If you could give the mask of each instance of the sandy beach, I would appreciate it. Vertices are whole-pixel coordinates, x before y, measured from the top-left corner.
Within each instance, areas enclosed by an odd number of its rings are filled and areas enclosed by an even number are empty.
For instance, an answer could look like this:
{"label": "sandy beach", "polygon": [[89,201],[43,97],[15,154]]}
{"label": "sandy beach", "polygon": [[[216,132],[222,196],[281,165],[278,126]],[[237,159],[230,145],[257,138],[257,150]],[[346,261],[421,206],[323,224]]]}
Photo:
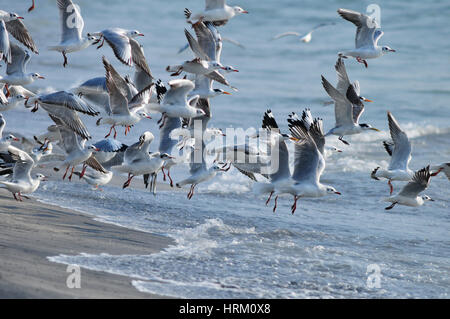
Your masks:
{"label": "sandy beach", "polygon": [[41,203],[34,199],[27,199],[22,202],[16,202],[6,190],[0,190],[0,298],[162,298],[164,297],[140,292],[131,285],[131,278],[100,272],[81,269],[81,288],[68,288],[66,284],[67,278],[70,274],[66,265],[50,262],[47,257],[61,254],[98,253],[106,253],[114,255],[150,254],[159,251],[172,243],[170,239],[165,237],[137,231],[95,221],[90,216],[66,209]]}

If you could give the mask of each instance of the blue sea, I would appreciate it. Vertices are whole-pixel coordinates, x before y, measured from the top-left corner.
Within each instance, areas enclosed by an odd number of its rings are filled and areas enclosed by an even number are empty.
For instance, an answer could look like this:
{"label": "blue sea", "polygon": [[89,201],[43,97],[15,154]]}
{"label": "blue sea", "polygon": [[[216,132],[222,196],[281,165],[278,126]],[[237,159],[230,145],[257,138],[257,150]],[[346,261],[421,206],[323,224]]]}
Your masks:
{"label": "blue sea", "polygon": [[[252,182],[234,169],[200,185],[191,201],[186,198],[186,192],[159,191],[155,197],[147,191],[106,185],[103,192],[94,192],[86,185],[57,181],[44,183],[35,194],[40,200],[86,212],[103,221],[172,238],[175,244],[157,254],[114,256],[107,253],[49,256],[51,261],[129,276],[135,288],[141,291],[182,298],[450,298],[450,184],[443,174],[433,179],[425,193],[436,200],[417,208],[398,206],[387,212],[383,200],[390,193],[386,181],[371,180],[370,173],[376,166],[388,166],[389,158],[381,143],[389,137],[386,112],[391,111],[408,135],[413,145],[411,168],[417,170],[429,164],[439,164],[450,160],[450,3],[446,1],[378,1],[381,11],[381,27],[385,33],[379,43],[394,48],[396,52],[368,62],[368,69],[354,60],[345,60],[350,80],[359,80],[363,96],[375,101],[367,104],[361,122],[369,123],[382,131],[347,137],[351,146],[346,146],[333,137],[327,138],[327,143],[340,147],[344,152],[328,156],[322,182],[334,186],[343,195],[299,200],[297,211],[291,216],[292,196],[280,197],[277,213],[265,205],[266,197],[256,196],[252,191]],[[323,118],[325,131],[334,126],[334,107],[322,105],[329,99],[321,84],[321,75],[336,84],[335,64],[338,52],[354,47],[355,26],[337,16],[337,8],[346,8],[364,12],[373,1],[311,1],[280,0],[276,1],[230,0],[229,4],[242,6],[249,14],[236,17],[219,30],[223,36],[244,44],[245,49],[224,42],[221,62],[236,67],[240,72],[227,75],[229,82],[240,90],[231,96],[220,96],[211,101],[213,117],[209,126],[225,129],[259,127],[265,110],[271,108],[283,131],[287,131],[287,114],[309,107],[314,115]],[[203,9],[204,1],[159,0],[101,1],[76,0],[84,17],[85,33],[116,27],[136,29],[145,34],[140,40],[154,76],[166,82],[171,78],[164,67],[192,58],[189,50],[177,55],[178,49],[186,43],[183,28],[191,28],[185,22],[183,11],[186,6],[194,12]],[[29,88],[43,92],[70,89],[88,79],[105,74],[101,59],[104,54],[122,75],[133,74],[134,70],[121,64],[106,43],[99,51],[94,47],[68,55],[69,66],[62,68],[63,55],[46,49],[60,40],[59,18],[55,0],[38,0],[34,12],[26,13],[30,1],[0,1],[0,8],[22,15],[40,51],[39,55],[33,54],[27,70],[45,75],[46,79],[37,81]],[[42,109],[35,114],[21,108],[4,113],[8,129],[30,136],[43,132],[52,122]],[[337,24],[316,30],[310,43],[301,43],[295,37],[269,41],[274,35],[287,31],[307,32],[316,24],[333,21]],[[132,144],[143,131],[150,130],[158,138],[157,123],[155,119],[142,121],[126,137],[119,131],[118,140]],[[94,118],[82,117],[95,141],[104,137],[107,126],[96,127]],[[173,169],[172,176],[176,182],[187,176],[188,167],[184,165]],[[399,191],[404,183],[394,182],[395,191]],[[157,141],[150,150],[157,150]],[[0,75],[6,71],[2,65]]]}

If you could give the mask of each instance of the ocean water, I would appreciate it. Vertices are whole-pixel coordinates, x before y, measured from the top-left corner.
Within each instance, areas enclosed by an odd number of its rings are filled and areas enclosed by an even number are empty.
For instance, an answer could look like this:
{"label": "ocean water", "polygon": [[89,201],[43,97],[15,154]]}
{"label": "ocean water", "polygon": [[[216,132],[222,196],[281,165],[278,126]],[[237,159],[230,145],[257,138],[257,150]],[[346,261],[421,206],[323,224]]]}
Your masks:
{"label": "ocean water", "polygon": [[[377,166],[387,166],[389,159],[380,142],[389,137],[386,113],[390,109],[410,138],[413,146],[412,170],[447,161],[450,157],[450,66],[448,62],[450,51],[450,4],[445,1],[376,1],[381,8],[381,26],[385,33],[380,42],[398,51],[370,62],[368,70],[353,60],[345,60],[350,80],[360,80],[363,95],[376,101],[367,105],[361,120],[384,131],[348,137],[349,147],[330,137],[326,142],[340,147],[345,152],[328,156],[322,182],[335,186],[343,195],[316,199],[300,199],[295,215],[290,215],[291,197],[280,197],[276,214],[264,204],[266,198],[253,195],[251,181],[233,170],[199,186],[192,200],[186,200],[186,192],[159,192],[155,197],[146,191],[106,186],[104,192],[92,192],[88,186],[57,181],[46,183],[34,194],[41,200],[87,212],[101,220],[134,229],[166,235],[174,239],[176,244],[157,254],[133,256],[89,255],[51,256],[50,260],[62,263],[75,263],[87,268],[130,276],[134,286],[141,291],[185,298],[448,298],[450,291],[450,248],[449,181],[441,175],[434,179],[426,193],[436,200],[418,208],[397,206],[391,211],[384,211],[389,190],[385,181],[370,180],[370,172]],[[354,26],[337,15],[336,10],[341,7],[362,11],[373,1],[235,1],[229,2],[247,9],[251,14],[236,17],[220,30],[223,35],[245,44],[245,50],[225,42],[221,62],[235,66],[241,72],[227,76],[231,84],[240,89],[231,96],[216,97],[212,102],[213,116],[210,126],[244,128],[260,126],[263,111],[271,107],[283,131],[287,129],[286,114],[309,107],[314,115],[323,118],[325,131],[334,125],[334,108],[321,104],[329,99],[319,82],[321,73],[334,85],[336,53],[354,46]],[[177,56],[178,48],[185,44],[183,11],[186,6],[194,11],[202,8],[204,1],[78,1],[85,21],[85,32],[96,31],[111,27],[137,29],[146,35],[141,40],[154,76],[166,82],[170,78],[164,67],[191,58],[189,51]],[[61,54],[45,50],[59,41],[58,12],[54,1],[39,1],[34,12],[26,13],[29,3],[0,0],[0,9],[21,13],[41,53],[32,57],[27,70],[40,73],[48,78],[29,87],[41,91],[68,89],[90,78],[105,74],[100,57],[104,54],[123,75],[134,71],[120,64],[106,45],[98,51],[94,47],[69,55],[69,66],[63,69]],[[42,110],[33,115],[24,109],[5,112],[7,129],[31,136],[44,130],[52,122]],[[305,45],[292,38],[269,41],[272,36],[285,31],[305,32],[318,23],[335,21],[336,25],[315,31],[311,42]],[[156,120],[140,121],[126,138],[120,130],[117,138],[126,143],[133,143],[143,131],[150,130],[158,137]],[[107,127],[95,127],[95,119],[83,117],[95,141],[105,135]],[[175,167],[172,175],[177,182],[186,176],[187,166]],[[379,270],[379,287],[374,287],[366,282],[374,278],[373,265]],[[394,182],[396,192],[404,183]]]}

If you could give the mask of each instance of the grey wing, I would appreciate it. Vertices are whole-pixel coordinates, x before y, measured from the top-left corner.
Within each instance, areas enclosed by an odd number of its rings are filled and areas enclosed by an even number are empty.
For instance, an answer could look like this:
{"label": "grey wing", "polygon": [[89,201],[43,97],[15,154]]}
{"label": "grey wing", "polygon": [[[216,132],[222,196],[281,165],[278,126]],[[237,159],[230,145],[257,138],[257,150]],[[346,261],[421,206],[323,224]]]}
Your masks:
{"label": "grey wing", "polygon": [[202,60],[210,60],[210,59],[206,53],[203,50],[198,42],[192,35],[189,31],[185,29],[185,35],[188,41],[189,45],[195,56],[201,59]]}
{"label": "grey wing", "polygon": [[301,121],[294,121],[288,124],[293,137],[294,137],[300,140],[295,143],[294,160],[294,171],[291,177],[297,182],[302,182],[306,181],[313,182],[318,182],[320,177],[319,167],[320,163],[323,159],[323,157],[317,148],[315,143],[304,126]]}
{"label": "grey wing", "polygon": [[28,62],[30,58],[30,56],[27,51],[23,49],[17,45],[13,43],[10,43],[11,53],[11,63],[7,65],[6,75],[10,75],[14,73],[25,73],[26,65]]}
{"label": "grey wing", "polygon": [[111,47],[117,59],[126,65],[133,66],[132,51],[129,39],[125,34],[118,33],[113,30],[103,30],[102,33],[106,41]]}
{"label": "grey wing", "polygon": [[257,180],[253,172],[249,171],[246,171],[245,168],[241,167],[240,165],[235,163],[233,165],[239,172],[248,177],[252,180],[254,181],[258,181]]}
{"label": "grey wing", "polygon": [[227,0],[205,0],[205,10],[211,10],[215,9],[224,8],[225,6],[225,1]]}
{"label": "grey wing", "polygon": [[214,37],[212,33],[208,27],[203,23],[198,23],[193,26],[195,32],[198,39],[198,43],[203,52],[205,53],[208,58],[208,60],[216,61],[216,42]]}
{"label": "grey wing", "polygon": [[351,85],[350,82],[349,78],[347,74],[345,65],[343,59],[339,57],[335,65],[335,69],[337,74],[338,80],[336,88],[342,95],[346,95],[349,86]]}
{"label": "grey wing", "polygon": [[353,117],[353,107],[351,102],[343,95],[336,89],[322,76],[322,83],[324,88],[327,92],[330,97],[335,101],[335,112],[336,126],[343,125],[349,125],[347,124],[353,125],[354,122]]}
{"label": "grey wing", "polygon": [[207,77],[215,81],[227,86],[231,86],[224,76],[218,72],[217,71],[213,71],[215,72],[212,72],[204,75]]}
{"label": "grey wing", "polygon": [[5,23],[7,29],[10,34],[25,46],[35,53],[38,54],[38,50],[31,36],[25,26],[20,20],[16,19]]}
{"label": "grey wing", "polygon": [[218,62],[220,62],[222,47],[222,38],[218,30],[214,25],[213,23],[207,21],[203,23],[205,24],[205,26],[209,29],[214,39],[216,47],[215,50],[215,60]]}
{"label": "grey wing", "polygon": [[130,112],[128,108],[128,101],[126,97],[122,93],[117,86],[111,75],[111,73],[107,72],[106,81],[107,86],[109,94],[109,102],[112,113],[116,115],[130,115]]}
{"label": "grey wing", "polygon": [[403,188],[399,194],[397,195],[414,198],[421,192],[427,188],[430,182],[431,176],[429,169],[429,165],[428,167],[423,168],[415,173],[415,174],[411,181],[405,186]]}
{"label": "grey wing", "polygon": [[89,166],[95,170],[105,174],[108,173],[102,165],[98,162],[93,154],[85,161],[85,164]]}
{"label": "grey wing", "polygon": [[102,163],[102,165],[105,169],[109,169],[114,166],[118,166],[123,165],[125,152],[117,152],[115,156],[113,158],[106,162]]}
{"label": "grey wing", "polygon": [[86,139],[90,139],[91,137],[86,127],[82,121],[77,113],[73,110],[60,106],[56,105],[50,106],[43,104],[41,104],[42,108],[48,112],[50,117],[56,122],[61,121],[64,125],[68,127],[81,137],[81,138]]}
{"label": "grey wing", "polygon": [[286,143],[283,141],[273,147],[277,147],[274,153],[274,149],[271,150],[271,168],[277,168],[275,172],[271,173],[269,177],[271,181],[274,181],[282,179],[287,178],[291,175],[289,167],[289,154]]}
{"label": "grey wing", "polygon": [[297,32],[291,31],[287,31],[289,32],[286,32],[276,35],[272,38],[272,40],[276,40],[287,36],[294,36],[299,37],[301,34]]}
{"label": "grey wing", "polygon": [[3,20],[1,20],[0,23],[0,61],[5,59],[6,63],[11,63],[11,59],[12,59],[11,55],[11,51],[9,37],[5,24]]}
{"label": "grey wing", "polygon": [[183,46],[181,47],[180,48],[177,53],[178,54],[182,53],[183,52],[189,48],[190,46],[190,44],[188,43]]}
{"label": "grey wing", "polygon": [[104,139],[92,144],[99,149],[104,152],[118,152],[123,151],[126,149],[126,145],[120,142],[115,139]]}
{"label": "grey wing", "polygon": [[374,45],[377,46],[379,39],[383,36],[384,32],[380,30],[376,30],[373,36]]}
{"label": "grey wing", "polygon": [[[140,43],[134,39],[130,38],[129,40],[131,48],[132,54],[132,58],[136,68],[136,72],[138,69],[146,73],[149,78],[153,79],[151,72],[146,60],[142,47]],[[148,85],[149,84],[145,85],[144,86],[144,87]],[[139,87],[138,90],[140,90]]]}
{"label": "grey wing", "polygon": [[328,22],[330,23],[321,23],[317,25],[311,29],[311,32],[316,30],[325,26],[331,25],[335,25],[337,23],[333,22]]}
{"label": "grey wing", "polygon": [[8,151],[14,161],[16,162],[13,169],[13,175],[12,179],[17,181],[22,180],[31,180],[30,174],[31,170],[34,165],[33,159],[25,152],[17,148],[13,147],[8,147]]}
{"label": "grey wing", "polygon": [[401,129],[398,123],[390,112],[388,112],[388,120],[391,137],[394,143],[394,149],[392,153],[391,161],[389,166],[389,170],[400,169],[406,170],[411,157],[411,144],[405,132],[401,130]]}
{"label": "grey wing", "polygon": [[[7,99],[3,90],[5,85],[6,84],[2,83],[0,85],[0,103],[1,105],[5,105],[9,103],[8,99]],[[0,139],[1,137],[1,132],[0,134]],[[1,57],[1,53],[0,56]],[[1,59],[0,60],[1,62]],[[2,120],[3,122],[3,119]]]}
{"label": "grey wing", "polygon": [[359,95],[358,95],[357,91],[359,91],[359,84],[356,80],[355,83],[349,86],[346,94],[347,100],[351,102],[352,106],[353,121],[356,125],[357,124],[359,123],[359,119],[362,114],[364,111],[364,105],[361,100]]}
{"label": "grey wing", "polygon": [[95,116],[99,114],[99,112],[86,102],[80,98],[76,95],[72,93],[64,91],[60,91],[53,93],[42,96],[38,99],[43,103],[49,105],[57,105],[62,106],[75,111],[92,116]]}
{"label": "grey wing", "polygon": [[75,151],[77,151],[81,150],[81,146],[76,134],[70,129],[65,126],[61,121],[57,121],[54,119],[55,123],[57,123],[61,135],[62,141],[62,143],[63,147],[67,154],[69,154]]}
{"label": "grey wing", "polygon": [[135,95],[131,90],[132,85],[131,87],[127,81],[127,80],[122,77],[109,62],[106,58],[103,55],[102,60],[106,72],[105,79],[105,84],[108,91],[109,92],[107,84],[108,79],[108,77],[110,81],[114,81],[115,85],[120,91],[122,95],[124,95],[129,101]]}
{"label": "grey wing", "polygon": [[170,134],[173,130],[181,127],[181,122],[180,118],[174,118],[166,117],[163,121],[163,125],[160,129],[160,141],[158,149],[161,154],[165,153],[170,154],[172,153],[172,149],[177,143],[177,141],[170,138]]}
{"label": "grey wing", "polygon": [[70,0],[57,0],[57,4],[59,9],[60,17],[60,23],[62,31],[61,39],[61,43],[75,41],[81,41],[82,37],[82,33],[84,26],[84,22],[79,9],[79,6],[75,4]]}
{"label": "grey wing", "polygon": [[378,26],[375,19],[373,19],[366,15],[352,10],[344,9],[338,9],[338,12],[341,17],[353,23],[357,28],[355,40],[355,47],[357,48],[374,45],[374,35],[375,31]]}
{"label": "grey wing", "polygon": [[150,100],[152,92],[152,88],[154,84],[155,83],[152,83],[146,87],[136,94],[129,102],[129,109],[132,110],[141,108],[150,103]]}
{"label": "grey wing", "polygon": [[236,40],[230,38],[224,37],[223,36],[222,40],[229,43],[234,44],[234,45],[239,47],[243,49],[247,48],[242,44]]}

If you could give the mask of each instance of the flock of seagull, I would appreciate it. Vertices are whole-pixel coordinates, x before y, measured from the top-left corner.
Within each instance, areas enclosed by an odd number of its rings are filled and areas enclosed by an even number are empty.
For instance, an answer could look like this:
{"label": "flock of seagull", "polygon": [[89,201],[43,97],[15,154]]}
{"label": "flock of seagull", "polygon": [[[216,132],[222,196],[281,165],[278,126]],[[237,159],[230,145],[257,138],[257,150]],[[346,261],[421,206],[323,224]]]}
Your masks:
{"label": "flock of seagull", "polygon": [[[31,56],[28,50],[36,54],[38,50],[21,17],[17,14],[0,10],[0,60],[6,64],[6,75],[0,76],[0,112],[10,111],[22,103],[34,113],[41,108],[56,123],[32,140],[15,133],[4,133],[7,119],[0,113],[0,174],[4,177],[0,181],[0,186],[9,190],[18,201],[35,191],[46,177],[42,174],[30,174],[38,164],[53,162],[55,171],[65,170],[62,178],[71,180],[74,174],[96,188],[111,182],[113,171],[129,175],[122,188],[128,187],[135,176],[143,176],[145,185],[155,194],[157,174],[161,171],[173,187],[170,167],[189,161],[189,177],[176,183],[176,187],[191,186],[187,197],[191,199],[198,184],[209,180],[233,166],[254,181],[254,191],[258,194],[269,194],[266,205],[275,197],[273,211],[276,212],[278,195],[291,194],[294,200],[290,212],[296,212],[298,198],[341,194],[334,187],[322,184],[320,178],[325,168],[325,148],[340,152],[336,147],[325,145],[325,137],[335,134],[343,144],[350,145],[343,137],[377,129],[368,124],[359,122],[364,110],[364,102],[373,102],[362,96],[359,81],[350,82],[343,59],[351,57],[368,67],[367,59],[377,58],[395,50],[387,46],[379,46],[378,42],[383,34],[376,20],[362,13],[346,9],[338,9],[338,15],[357,26],[355,48],[339,53],[335,67],[338,79],[335,87],[322,75],[322,84],[335,106],[335,126],[325,134],[322,119],[314,118],[310,110],[306,109],[299,115],[292,113],[288,119],[289,134],[282,133],[271,110],[264,112],[261,130],[267,134],[256,134],[254,138],[262,138],[270,151],[264,151],[249,144],[223,146],[208,150],[208,154],[216,154],[216,160],[208,167],[205,153],[198,154],[194,150],[205,149],[204,135],[223,136],[221,129],[207,127],[212,115],[210,102],[215,96],[232,93],[212,86],[216,82],[233,90],[238,90],[227,81],[226,74],[238,71],[234,66],[221,64],[222,44],[223,40],[218,30],[236,16],[249,13],[239,6],[229,7],[224,0],[206,0],[204,11],[194,13],[185,8],[186,21],[193,31],[184,30],[188,44],[179,50],[191,49],[194,59],[167,66],[166,70],[173,77],[185,73],[184,77],[168,81],[166,85],[160,80],[155,80],[147,63],[143,48],[136,38],[144,35],[137,30],[111,28],[83,35],[84,22],[78,6],[71,0],[56,0],[60,15],[61,43],[47,48],[62,53],[64,68],[69,64],[67,55],[95,45],[100,49],[106,40],[118,61],[134,69],[134,77],[120,75],[111,63],[103,56],[102,61],[106,76],[89,79],[74,89],[46,94],[36,94],[23,87],[44,77],[37,73],[28,73],[26,69]],[[391,159],[388,169],[376,168],[370,176],[374,179],[387,178],[390,189],[389,210],[396,205],[420,206],[431,197],[419,194],[429,186],[431,177],[443,171],[450,180],[450,163],[426,167],[414,172],[407,167],[411,158],[411,142],[392,114],[388,112],[387,117],[392,141],[384,141],[383,145]],[[149,131],[144,132],[133,145],[127,146],[117,140],[117,127],[123,127],[126,136],[135,124],[144,119],[150,119],[152,113],[161,113],[159,146],[157,152],[148,151],[155,136]],[[106,125],[110,128],[103,140],[90,144],[91,137],[79,114],[97,117],[96,126]],[[273,37],[297,36],[305,43],[311,42],[312,31],[331,24],[321,23],[304,35],[290,31]],[[398,194],[394,195],[391,180],[408,182]],[[288,140],[294,142],[294,153],[290,154],[287,145]],[[294,157],[294,169],[292,174],[289,167],[289,156]],[[55,154],[53,144],[58,145],[65,154]],[[267,169],[275,163],[277,168],[271,171]],[[194,132],[199,126],[201,135]],[[81,171],[75,170],[81,164]],[[227,40],[238,45],[237,41]]]}

